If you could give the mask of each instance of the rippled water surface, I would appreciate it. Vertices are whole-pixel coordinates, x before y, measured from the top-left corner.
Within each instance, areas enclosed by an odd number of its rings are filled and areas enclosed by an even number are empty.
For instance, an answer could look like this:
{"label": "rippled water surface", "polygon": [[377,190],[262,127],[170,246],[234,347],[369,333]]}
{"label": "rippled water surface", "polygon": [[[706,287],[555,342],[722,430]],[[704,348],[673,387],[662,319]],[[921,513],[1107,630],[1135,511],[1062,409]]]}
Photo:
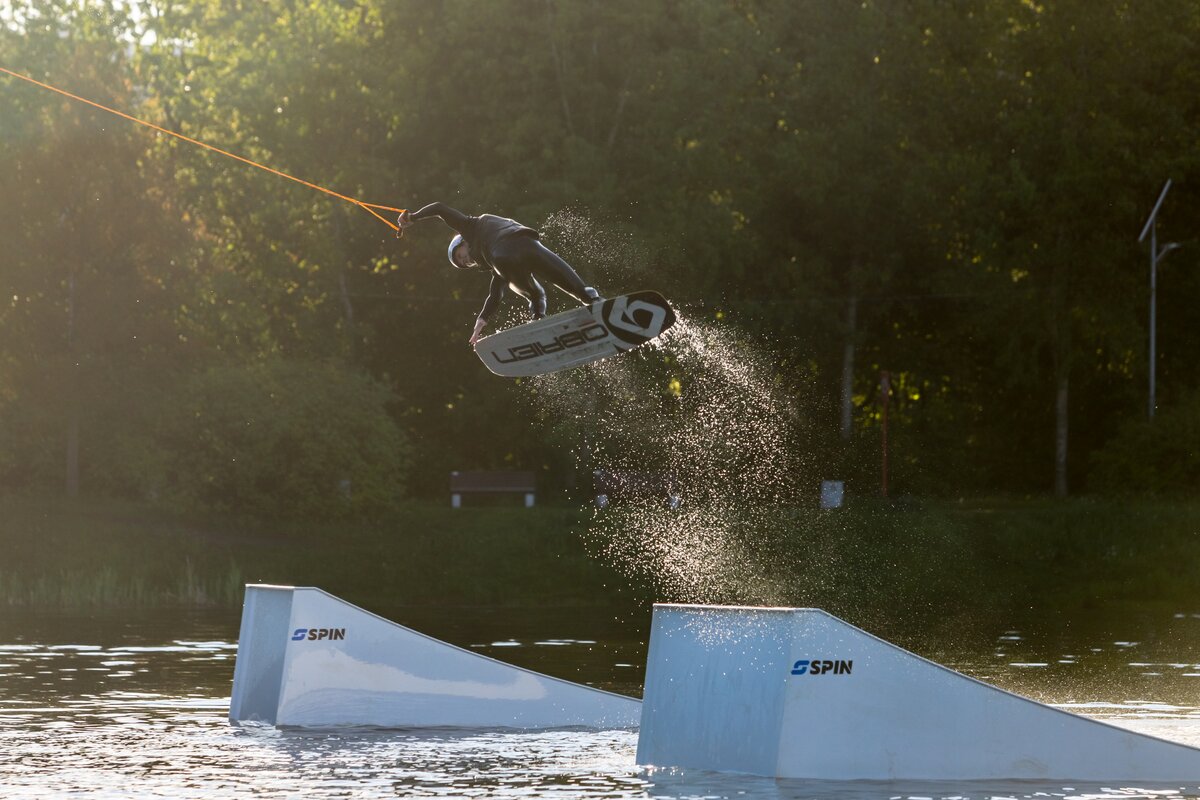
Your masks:
{"label": "rippled water surface", "polygon": [[[1047,786],[1025,783],[1002,785],[908,785],[779,781],[690,770],[640,771],[635,765],[636,733],[624,731],[304,733],[229,726],[226,717],[236,648],[237,614],[174,611],[110,613],[98,616],[47,615],[10,611],[0,623],[0,797],[292,797],[819,798],[1200,797],[1200,787]],[[1006,688],[1174,740],[1200,745],[1200,616],[1184,612],[1095,621],[1044,621],[1040,627],[1016,625],[928,642],[910,633],[877,631],[920,653]],[[459,645],[551,674],[635,694],[641,684],[648,618],[618,619],[604,610],[542,612],[408,609],[387,615]]]}

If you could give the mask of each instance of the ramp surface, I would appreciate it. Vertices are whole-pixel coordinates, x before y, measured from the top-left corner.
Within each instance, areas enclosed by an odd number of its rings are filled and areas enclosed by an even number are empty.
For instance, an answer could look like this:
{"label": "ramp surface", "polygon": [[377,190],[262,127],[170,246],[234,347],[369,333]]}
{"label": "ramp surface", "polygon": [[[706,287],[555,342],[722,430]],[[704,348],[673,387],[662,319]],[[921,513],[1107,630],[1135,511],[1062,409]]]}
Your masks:
{"label": "ramp surface", "polygon": [[258,722],[284,727],[375,727],[554,728],[558,727],[631,728],[638,726],[640,701],[544,675],[458,648],[382,618],[316,588],[247,585],[230,708],[230,722]]}
{"label": "ramp surface", "polygon": [[1195,783],[1200,781],[1200,749],[1147,736],[1041,704],[965,676],[896,647],[820,610],[664,605],[654,607],[637,758],[639,765],[687,767],[789,778],[845,780],[1044,780]]}

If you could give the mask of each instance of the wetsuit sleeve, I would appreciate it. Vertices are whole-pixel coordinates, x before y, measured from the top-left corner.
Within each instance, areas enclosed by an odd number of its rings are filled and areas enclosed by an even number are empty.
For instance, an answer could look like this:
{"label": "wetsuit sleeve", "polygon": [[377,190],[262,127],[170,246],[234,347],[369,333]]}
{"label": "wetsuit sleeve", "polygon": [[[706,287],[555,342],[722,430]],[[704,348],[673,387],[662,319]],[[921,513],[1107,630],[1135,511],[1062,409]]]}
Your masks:
{"label": "wetsuit sleeve", "polygon": [[507,281],[498,274],[493,274],[491,282],[488,296],[479,315],[479,319],[486,321],[490,320],[491,315],[496,311],[505,293]]}
{"label": "wetsuit sleeve", "polygon": [[450,227],[460,234],[467,235],[470,217],[455,209],[440,202],[433,202],[410,214],[411,219],[415,221],[431,217],[438,217]]}

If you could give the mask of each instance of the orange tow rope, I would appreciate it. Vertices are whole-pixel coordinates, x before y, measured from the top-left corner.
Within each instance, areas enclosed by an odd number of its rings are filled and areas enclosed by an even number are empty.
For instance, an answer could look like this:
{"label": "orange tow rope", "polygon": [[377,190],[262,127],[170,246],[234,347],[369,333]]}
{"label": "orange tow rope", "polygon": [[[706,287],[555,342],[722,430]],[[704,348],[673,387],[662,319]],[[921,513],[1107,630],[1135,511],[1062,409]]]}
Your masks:
{"label": "orange tow rope", "polygon": [[347,196],[264,165],[249,159],[140,119],[13,71],[0,66],[0,71],[7,74],[69,98],[92,106],[115,115],[214,152],[221,154],[332,196],[360,207],[399,233],[398,225],[380,215],[375,209],[403,213],[404,209],[379,204],[369,203]]}

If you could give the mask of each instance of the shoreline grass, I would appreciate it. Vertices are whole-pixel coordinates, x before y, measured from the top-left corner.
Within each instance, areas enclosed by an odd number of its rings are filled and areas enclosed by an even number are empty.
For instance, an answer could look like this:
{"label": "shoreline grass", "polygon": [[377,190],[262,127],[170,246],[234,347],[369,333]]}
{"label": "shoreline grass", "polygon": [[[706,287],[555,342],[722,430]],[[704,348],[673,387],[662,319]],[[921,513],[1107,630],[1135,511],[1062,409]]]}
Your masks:
{"label": "shoreline grass", "polygon": [[[544,506],[538,508],[484,507],[457,509],[416,501],[385,520],[277,525],[172,514],[114,501],[0,496],[0,605],[35,608],[176,607],[237,607],[246,582],[315,585],[366,607],[435,606],[643,606],[654,600],[674,600],[648,578],[629,578],[595,556],[583,537],[593,512],[584,508]],[[1108,602],[1189,604],[1200,558],[1200,503],[1079,499],[1064,501],[996,499],[928,502],[901,510],[866,502],[833,513],[791,508],[783,547],[788,559],[777,565],[794,590],[786,602],[843,611],[863,621],[873,611],[948,616],[960,609],[1085,609]]]}
{"label": "shoreline grass", "polygon": [[176,515],[119,502],[87,499],[72,503],[37,497],[4,497],[0,499],[0,544],[6,556],[0,563],[0,605],[75,608],[95,606],[156,606],[235,607],[241,603],[243,584],[250,582],[319,586],[355,602],[377,606],[428,605],[605,605],[622,578],[588,556],[578,532],[588,513],[577,509],[545,507],[532,509],[495,507],[453,509],[415,502],[386,519],[369,522],[282,524],[248,523],[243,520]]}

